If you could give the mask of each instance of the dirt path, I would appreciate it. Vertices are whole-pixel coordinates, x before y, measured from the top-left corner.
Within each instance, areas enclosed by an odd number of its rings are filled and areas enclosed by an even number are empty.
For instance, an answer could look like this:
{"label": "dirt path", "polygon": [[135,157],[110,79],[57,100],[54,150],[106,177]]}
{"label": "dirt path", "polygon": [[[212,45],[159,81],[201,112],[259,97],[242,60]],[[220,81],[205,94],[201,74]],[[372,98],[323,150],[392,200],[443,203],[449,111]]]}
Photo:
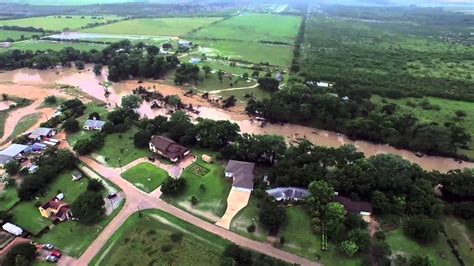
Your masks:
{"label": "dirt path", "polygon": [[209,94],[217,94],[223,92],[230,91],[243,90],[248,89],[255,88],[259,86],[258,82],[257,84],[255,84],[251,86],[242,87],[232,88],[225,89],[219,90],[214,90],[209,92]]}
{"label": "dirt path", "polygon": [[157,209],[162,210],[174,216],[190,223],[202,229],[222,237],[230,241],[239,245],[288,262],[304,265],[320,265],[320,264],[273,247],[271,245],[251,240],[210,223],[204,221],[190,214],[171,205],[160,199],[161,193],[158,189],[149,194],[143,192],[124,179],[120,177],[120,170],[104,166],[90,158],[86,157],[80,157],[80,160],[88,166],[96,171],[101,175],[120,187],[125,195],[126,201],[125,205],[115,218],[106,227],[96,239],[82,255],[79,259],[72,261],[70,260],[60,261],[59,265],[66,265],[70,266],[81,265],[88,265],[104,246],[108,240],[113,234],[123,223],[128,217],[139,210],[150,209]]}

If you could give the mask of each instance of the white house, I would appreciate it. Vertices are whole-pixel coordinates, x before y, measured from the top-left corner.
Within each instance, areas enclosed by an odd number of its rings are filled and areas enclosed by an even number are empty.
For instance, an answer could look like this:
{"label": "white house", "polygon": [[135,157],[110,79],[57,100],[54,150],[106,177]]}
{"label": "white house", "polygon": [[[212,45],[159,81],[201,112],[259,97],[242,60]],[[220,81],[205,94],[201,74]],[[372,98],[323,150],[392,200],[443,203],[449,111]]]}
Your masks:
{"label": "white house", "polygon": [[101,120],[89,119],[87,119],[83,127],[86,130],[95,130],[102,131],[102,129],[106,122]]}

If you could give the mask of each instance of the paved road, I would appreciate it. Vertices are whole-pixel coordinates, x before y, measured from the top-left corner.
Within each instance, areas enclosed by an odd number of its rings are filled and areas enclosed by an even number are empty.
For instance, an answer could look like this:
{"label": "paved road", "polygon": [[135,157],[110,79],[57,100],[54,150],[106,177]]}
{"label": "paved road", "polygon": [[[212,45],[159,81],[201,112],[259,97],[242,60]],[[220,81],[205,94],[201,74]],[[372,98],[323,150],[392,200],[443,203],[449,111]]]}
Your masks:
{"label": "paved road", "polygon": [[120,170],[107,167],[87,157],[81,157],[80,160],[96,171],[105,178],[106,178],[121,188],[126,198],[126,202],[123,208],[117,215],[105,228],[101,233],[82,255],[78,260],[68,260],[60,261],[59,265],[76,266],[88,265],[104,246],[107,241],[129,216],[141,209],[159,209],[188,222],[202,229],[217,235],[243,247],[257,251],[270,256],[275,257],[288,262],[304,265],[320,265],[320,264],[273,247],[269,244],[259,242],[248,239],[232,232],[204,221],[167,203],[160,199],[161,193],[158,189],[149,194],[140,190],[124,179],[120,177]]}

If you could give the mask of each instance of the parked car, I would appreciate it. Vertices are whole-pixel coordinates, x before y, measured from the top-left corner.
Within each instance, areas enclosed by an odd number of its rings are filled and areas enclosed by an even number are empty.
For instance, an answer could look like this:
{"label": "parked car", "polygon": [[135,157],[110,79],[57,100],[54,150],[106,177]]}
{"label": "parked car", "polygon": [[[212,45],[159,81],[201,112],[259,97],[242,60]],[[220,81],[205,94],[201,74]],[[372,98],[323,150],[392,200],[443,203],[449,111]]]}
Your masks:
{"label": "parked car", "polygon": [[59,258],[63,255],[62,254],[59,250],[56,250],[54,251],[49,255]]}
{"label": "parked car", "polygon": [[45,261],[56,263],[58,260],[58,258],[54,256],[50,255],[48,255],[45,259],[47,260]]}
{"label": "parked car", "polygon": [[111,193],[107,195],[107,198],[110,199],[114,198],[118,195],[115,193]]}
{"label": "parked car", "polygon": [[154,162],[155,161],[155,157],[154,156],[150,156],[149,155],[148,160]]}
{"label": "parked car", "polygon": [[48,250],[51,250],[55,247],[51,244],[47,243],[48,244],[44,244],[43,243],[42,248]]}

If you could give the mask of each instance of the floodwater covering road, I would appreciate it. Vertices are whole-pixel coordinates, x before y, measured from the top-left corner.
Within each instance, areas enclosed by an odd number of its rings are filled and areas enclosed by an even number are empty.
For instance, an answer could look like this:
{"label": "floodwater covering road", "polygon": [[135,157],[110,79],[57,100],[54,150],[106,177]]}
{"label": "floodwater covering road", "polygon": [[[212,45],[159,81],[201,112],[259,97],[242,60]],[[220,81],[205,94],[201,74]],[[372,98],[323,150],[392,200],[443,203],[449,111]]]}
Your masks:
{"label": "floodwater covering road", "polygon": [[[365,141],[354,141],[343,135],[337,133],[294,124],[268,124],[263,128],[259,122],[251,120],[244,112],[242,106],[235,107],[225,110],[215,106],[198,96],[184,97],[185,90],[175,86],[166,85],[163,81],[147,81],[138,85],[137,80],[132,80],[113,84],[109,89],[110,95],[105,97],[103,85],[98,84],[106,80],[107,68],[103,69],[102,75],[96,76],[92,71],[92,65],[87,65],[85,70],[79,71],[71,68],[47,70],[21,69],[0,73],[0,80],[15,84],[32,85],[65,84],[79,87],[83,92],[106,103],[110,107],[118,106],[122,96],[129,94],[139,85],[154,88],[164,95],[179,95],[183,103],[192,105],[200,111],[199,117],[221,120],[228,120],[236,123],[241,127],[241,132],[257,134],[274,134],[283,136],[290,143],[302,139],[307,139],[316,145],[330,147],[339,147],[346,144],[352,144],[367,156],[372,156],[377,154],[388,153],[396,154],[418,165],[427,170],[437,170],[443,172],[453,169],[474,168],[474,163],[470,162],[459,163],[451,158],[432,156],[417,157],[413,152],[392,147],[388,145],[376,144]],[[165,115],[164,109],[152,109],[150,103],[144,103],[138,110],[142,117],[152,118],[158,115]],[[196,118],[196,114],[191,115]]]}

